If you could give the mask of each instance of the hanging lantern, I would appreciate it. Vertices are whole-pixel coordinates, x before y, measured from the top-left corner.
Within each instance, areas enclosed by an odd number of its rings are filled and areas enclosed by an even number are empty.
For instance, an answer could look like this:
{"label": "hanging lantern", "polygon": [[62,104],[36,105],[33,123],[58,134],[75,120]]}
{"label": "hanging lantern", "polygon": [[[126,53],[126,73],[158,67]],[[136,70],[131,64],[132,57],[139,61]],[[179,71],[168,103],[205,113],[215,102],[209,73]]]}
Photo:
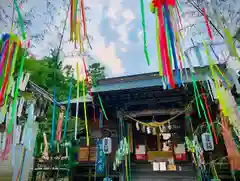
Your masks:
{"label": "hanging lantern", "polygon": [[201,135],[203,147],[205,151],[213,151],[214,149],[214,145],[212,136],[208,133],[204,133]]}

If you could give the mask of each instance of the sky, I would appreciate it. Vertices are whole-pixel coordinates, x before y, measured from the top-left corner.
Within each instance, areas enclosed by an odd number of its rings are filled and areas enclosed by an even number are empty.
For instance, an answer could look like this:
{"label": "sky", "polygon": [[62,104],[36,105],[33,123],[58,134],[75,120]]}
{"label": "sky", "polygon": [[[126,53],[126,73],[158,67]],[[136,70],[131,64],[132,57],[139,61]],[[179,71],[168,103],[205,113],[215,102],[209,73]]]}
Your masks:
{"label": "sky", "polygon": [[[141,13],[139,0],[85,0],[85,6],[90,7],[86,12],[86,16],[90,21],[87,22],[87,33],[94,38],[90,40],[92,49],[88,48],[86,50],[85,55],[89,55],[95,60],[87,59],[87,65],[98,61],[106,67],[107,77],[112,77],[137,74],[158,71],[158,66],[155,31],[155,20],[154,16],[149,9],[149,4],[150,0],[145,0],[145,15],[147,31],[147,43],[151,64],[150,66],[147,65],[143,49],[143,37]],[[31,48],[31,53],[39,59],[49,53],[50,48],[58,46],[60,39],[54,25],[59,26],[61,32],[66,15],[68,1],[52,0],[47,4],[48,0],[37,1],[35,0],[28,0],[28,2],[22,4],[22,12],[28,12],[33,8],[34,19],[32,20],[32,24],[28,30],[28,35],[34,35],[47,29],[48,31],[42,40],[38,42],[32,42],[35,47]],[[184,3],[187,0],[180,0],[182,8],[182,12],[183,28],[195,23],[195,27],[183,29],[184,38],[182,41],[182,47],[189,55],[194,66],[199,65],[194,52],[190,47],[193,46],[191,38],[195,44],[200,43],[202,38],[209,40],[204,23],[204,19],[202,16],[198,17],[198,13],[191,5]],[[76,68],[76,62],[81,61],[81,57],[75,55],[78,50],[74,49],[73,44],[69,41],[69,19],[64,35],[63,48],[63,52],[61,52],[60,57],[65,65],[69,64]],[[225,52],[226,47],[222,45],[222,39],[216,35],[214,41],[219,45],[214,46],[215,53],[219,55],[221,60],[226,57]],[[4,7],[5,11],[11,16],[12,9],[9,3],[10,0],[1,0],[0,6]],[[4,29],[9,32],[9,26],[1,28],[2,24],[0,22],[0,29]],[[213,52],[211,52],[212,56],[216,58]],[[207,63],[206,56],[203,61]],[[204,50],[201,50],[204,58]],[[50,18],[49,13],[54,17]],[[186,67],[190,66],[186,64]]]}

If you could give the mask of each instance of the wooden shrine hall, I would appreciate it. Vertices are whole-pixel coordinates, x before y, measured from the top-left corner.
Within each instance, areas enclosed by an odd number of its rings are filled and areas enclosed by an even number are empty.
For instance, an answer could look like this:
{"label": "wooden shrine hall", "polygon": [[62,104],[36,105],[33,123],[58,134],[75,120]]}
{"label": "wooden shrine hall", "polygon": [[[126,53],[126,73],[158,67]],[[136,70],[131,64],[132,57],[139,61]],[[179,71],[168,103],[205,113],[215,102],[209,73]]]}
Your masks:
{"label": "wooden shrine hall", "polygon": [[[73,180],[82,180],[86,179],[95,180],[101,180],[107,176],[114,180],[120,180],[126,176],[126,169],[123,165],[123,161],[116,161],[116,154],[125,137],[129,145],[128,164],[128,172],[131,172],[131,179],[139,181],[164,181],[169,180],[190,181],[195,179],[195,171],[190,154],[186,150],[184,143],[185,136],[191,132],[190,127],[186,120],[186,116],[191,115],[194,122],[193,126],[200,124],[202,120],[198,120],[194,103],[193,88],[191,81],[191,72],[187,68],[187,75],[183,74],[184,85],[175,89],[163,89],[163,85],[158,73],[153,73],[129,76],[99,80],[96,87],[93,88],[93,99],[87,101],[87,107],[90,142],[90,146],[86,147],[86,131],[80,132],[80,143],[75,145],[79,151],[75,154],[75,158],[80,164],[72,169],[72,176]],[[112,138],[112,153],[105,159],[104,172],[97,174],[96,152],[97,148],[96,141],[106,136]],[[209,66],[196,68],[197,74],[196,80],[204,84],[210,76]],[[76,101],[71,102],[71,109],[73,116],[76,111]],[[81,119],[84,119],[81,105],[78,112]],[[222,71],[225,71],[225,65],[218,65]],[[223,174],[223,178],[225,178],[227,170]],[[96,105],[92,105],[92,100]],[[213,109],[215,103],[212,103]],[[220,155],[225,153],[219,153]]]}

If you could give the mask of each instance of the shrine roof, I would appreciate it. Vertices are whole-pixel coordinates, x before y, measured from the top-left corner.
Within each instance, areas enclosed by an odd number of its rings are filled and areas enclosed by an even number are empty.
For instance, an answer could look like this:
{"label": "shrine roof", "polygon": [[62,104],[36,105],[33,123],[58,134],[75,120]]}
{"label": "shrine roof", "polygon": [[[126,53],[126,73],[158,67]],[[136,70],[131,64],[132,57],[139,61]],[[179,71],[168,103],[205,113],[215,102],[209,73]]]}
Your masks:
{"label": "shrine roof", "polygon": [[[123,90],[139,88],[153,87],[158,86],[162,86],[163,84],[162,80],[159,76],[159,72],[155,72],[151,73],[142,74],[127,76],[111,78],[99,80],[96,87],[93,88],[92,91],[94,93],[112,91]],[[194,69],[196,73],[196,80],[198,81],[202,80],[203,81],[208,79],[211,75],[211,73],[209,69],[209,66],[205,66],[203,67],[194,67]],[[190,69],[189,68],[185,70],[187,71],[183,71],[182,78],[184,83],[190,83],[192,82]],[[217,64],[221,70],[224,70],[227,66],[224,64]],[[177,79],[174,75],[174,79],[177,85]]]}

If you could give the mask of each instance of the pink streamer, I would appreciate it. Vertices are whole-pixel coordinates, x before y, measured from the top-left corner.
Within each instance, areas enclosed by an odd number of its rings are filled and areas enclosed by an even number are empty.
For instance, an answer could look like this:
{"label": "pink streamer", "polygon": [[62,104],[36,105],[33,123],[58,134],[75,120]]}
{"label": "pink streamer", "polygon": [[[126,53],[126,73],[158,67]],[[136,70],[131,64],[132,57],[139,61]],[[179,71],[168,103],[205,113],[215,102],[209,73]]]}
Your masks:
{"label": "pink streamer", "polygon": [[1,61],[0,68],[0,74],[2,77],[1,73],[2,75],[2,70],[6,60],[6,56],[9,46],[9,40],[7,40],[3,54]]}
{"label": "pink streamer", "polygon": [[5,147],[3,151],[3,152],[0,153],[0,159],[3,160],[7,160],[8,159],[8,155],[11,149],[12,141],[12,132],[11,134],[7,134],[6,142]]}

